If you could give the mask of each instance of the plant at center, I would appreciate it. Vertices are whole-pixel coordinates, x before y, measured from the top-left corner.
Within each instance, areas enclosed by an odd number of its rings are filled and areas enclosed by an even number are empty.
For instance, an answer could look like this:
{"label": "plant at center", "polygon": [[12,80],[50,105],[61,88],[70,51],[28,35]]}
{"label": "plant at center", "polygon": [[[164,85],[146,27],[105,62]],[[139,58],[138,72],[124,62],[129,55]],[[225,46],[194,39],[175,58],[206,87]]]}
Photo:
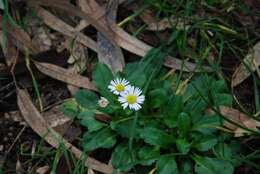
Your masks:
{"label": "plant at center", "polygon": [[232,98],[228,93],[223,79],[217,79],[213,75],[203,74],[197,74],[188,80],[183,80],[179,74],[175,73],[170,73],[162,65],[166,56],[160,49],[153,49],[139,62],[128,63],[123,71],[113,75],[109,68],[103,64],[97,63],[93,72],[93,81],[99,93],[87,90],[79,90],[73,99],[69,100],[63,104],[62,109],[65,115],[72,117],[88,130],[83,134],[82,145],[84,150],[88,152],[101,148],[108,148],[112,150],[112,162],[115,172],[142,171],[141,173],[147,173],[154,171],[159,174],[173,174],[178,173],[185,174],[189,173],[208,174],[232,174],[235,166],[240,164],[236,157],[236,152],[239,151],[239,144],[236,140],[232,139],[232,135],[221,131],[222,119],[217,113],[211,112],[206,112],[211,108],[217,108],[221,105],[231,106],[232,102]]}

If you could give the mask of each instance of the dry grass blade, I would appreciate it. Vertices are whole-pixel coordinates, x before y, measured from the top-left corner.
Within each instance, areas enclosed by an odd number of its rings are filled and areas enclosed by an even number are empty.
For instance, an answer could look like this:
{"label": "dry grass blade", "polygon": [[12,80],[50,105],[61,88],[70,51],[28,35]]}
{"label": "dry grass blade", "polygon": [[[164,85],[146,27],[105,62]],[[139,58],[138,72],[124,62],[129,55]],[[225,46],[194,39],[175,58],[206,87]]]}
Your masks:
{"label": "dry grass blade", "polygon": [[58,18],[46,10],[42,8],[38,7],[37,12],[38,16],[42,18],[45,24],[49,26],[51,28],[67,36],[74,38],[76,38],[76,40],[85,46],[90,48],[95,51],[97,51],[97,47],[96,42],[89,38],[83,34],[79,32],[75,29]]}
{"label": "dry grass blade", "polygon": [[[247,69],[250,68],[253,73],[260,65],[260,42],[258,42],[253,48],[246,56],[243,61],[245,63],[241,63],[234,73],[232,77],[232,79],[231,86],[234,87],[241,83],[250,76],[251,72]],[[247,65],[249,67],[246,67]],[[246,66],[245,65],[246,63]]]}
{"label": "dry grass blade", "polygon": [[64,82],[72,85],[96,91],[96,89],[94,85],[90,82],[88,78],[74,73],[69,70],[60,67],[52,64],[34,61],[34,63],[38,69],[40,71],[44,74],[49,76],[53,78]]}
{"label": "dry grass blade", "polygon": [[[28,94],[25,90],[19,89],[17,89],[18,102],[18,106],[24,118],[34,131],[42,137],[51,145],[57,149],[61,142],[74,154],[77,159],[81,158],[83,154],[81,151],[64,139],[55,131],[51,128],[49,127],[47,123],[39,112],[35,107],[32,102]],[[92,158],[88,157],[85,163],[86,166],[100,172],[102,172],[106,174],[111,174],[113,170],[111,167]]]}

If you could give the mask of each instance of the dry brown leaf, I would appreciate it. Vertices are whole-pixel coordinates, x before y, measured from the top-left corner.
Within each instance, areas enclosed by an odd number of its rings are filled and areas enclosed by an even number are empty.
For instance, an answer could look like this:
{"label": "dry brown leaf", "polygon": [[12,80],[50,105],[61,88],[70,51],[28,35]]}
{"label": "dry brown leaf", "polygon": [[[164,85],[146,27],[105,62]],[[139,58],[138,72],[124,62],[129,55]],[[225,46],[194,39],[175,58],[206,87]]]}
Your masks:
{"label": "dry brown leaf", "polygon": [[108,38],[113,45],[116,45],[113,38],[114,38],[114,34],[106,25],[105,27],[93,18],[91,13],[86,13],[77,7],[73,5],[69,2],[61,1],[56,1],[54,4],[52,0],[43,0],[35,2],[34,0],[28,0],[29,4],[30,4],[37,8],[39,5],[47,7],[55,7],[75,16],[81,17],[82,18],[88,21],[100,32],[107,38]]}
{"label": "dry brown leaf", "polygon": [[[71,54],[67,62],[70,64],[67,70],[73,74],[79,74],[84,71],[86,70],[87,58],[87,51],[88,51],[86,47],[83,47],[83,45],[78,43],[75,43],[72,49],[67,47],[68,50],[71,50]],[[72,85],[68,84],[67,87],[71,94],[74,95],[79,89],[79,87]]]}
{"label": "dry brown leaf", "polygon": [[[72,15],[80,17],[83,19],[87,20],[90,19],[89,23],[90,22],[93,25],[108,38],[112,43],[113,40],[113,44],[116,45],[115,42],[116,43],[123,48],[131,52],[140,56],[144,56],[152,47],[137,39],[133,37],[120,28],[115,24],[110,25],[108,26],[105,18],[99,18],[101,19],[95,21],[94,19],[98,19],[96,18],[98,17],[93,15],[95,14],[91,14],[91,19],[90,18],[89,19],[90,15],[83,12],[78,8],[70,4],[64,3],[52,3],[48,1],[50,0],[44,0],[40,1],[41,5],[50,6],[54,6],[59,8],[68,12]],[[176,59],[178,58],[168,57],[168,61],[165,64],[166,66],[177,69],[182,69],[186,71],[201,71],[201,69],[196,69],[196,64],[188,62],[184,62],[183,66],[182,65],[182,60]],[[93,0],[89,0],[89,3],[95,3],[100,8],[96,9],[96,14],[103,14],[105,13],[105,9],[104,9],[100,6]],[[205,65],[202,71],[207,70],[207,71],[212,69],[209,67],[205,67]]]}
{"label": "dry brown leaf", "polygon": [[[220,106],[220,111],[222,115],[236,123],[249,129],[257,131],[260,126],[260,122],[252,118],[251,118],[243,113],[240,112],[240,111],[233,108],[228,107],[224,106]],[[224,123],[224,126],[234,132],[234,136],[237,137],[243,136],[245,134],[249,132],[233,124],[226,121]]]}
{"label": "dry brown leaf", "polygon": [[[64,115],[60,110],[60,106],[54,106],[49,110],[42,113],[43,116],[49,126],[61,134],[63,134],[66,132],[67,128],[70,124],[72,122],[69,118],[64,116]],[[24,124],[24,120],[19,111],[14,111],[10,112],[6,112],[4,115],[6,119],[7,118],[12,120],[16,122],[20,122],[20,123]]]}
{"label": "dry brown leaf", "polygon": [[[123,53],[120,47],[111,43],[110,40],[105,37],[102,33],[98,32],[97,38],[98,52],[98,60],[103,63],[107,65],[111,70],[114,74],[115,73],[118,71],[122,71],[125,65],[125,63]],[[108,4],[106,19],[107,18],[108,25],[111,25],[113,22],[115,25],[116,21],[116,16],[118,5],[118,0],[113,0],[115,1],[110,1],[108,2],[112,2]]]}
{"label": "dry brown leaf", "polygon": [[66,132],[70,125],[71,125],[72,121],[70,118],[66,117],[60,109],[60,105],[58,105],[51,108],[51,109],[42,113],[43,118],[45,119],[49,126],[50,127],[52,128],[60,134],[62,135]]}
{"label": "dry brown leaf", "polygon": [[260,65],[260,42],[258,42],[253,48],[253,49],[249,51],[249,52],[246,56],[243,61],[245,63],[241,63],[235,71],[233,75],[232,74],[232,79],[231,86],[234,87],[241,83],[250,76],[251,73],[245,65],[245,64],[254,72]]}
{"label": "dry brown leaf", "polygon": [[46,166],[39,167],[36,171],[37,174],[46,174],[50,169],[50,167],[46,165]]}
{"label": "dry brown leaf", "polygon": [[16,167],[14,168],[16,168],[16,172],[17,174],[21,174],[24,173],[24,170],[21,163],[19,159],[18,159],[16,163]]}
{"label": "dry brown leaf", "polygon": [[[0,31],[0,35],[2,50],[5,57],[6,62],[9,68],[10,67],[16,62],[17,54],[18,56],[18,51],[15,47],[10,38],[11,37],[7,38],[7,40],[5,44],[4,41],[4,35],[2,31]],[[1,66],[0,68],[1,70]]]}
{"label": "dry brown leaf", "polygon": [[37,12],[38,16],[42,18],[45,24],[49,26],[51,28],[62,33],[63,34],[72,38],[74,38],[79,42],[87,47],[91,48],[92,50],[97,51],[97,47],[96,42],[91,39],[85,35],[79,32],[72,27],[61,20],[46,10],[42,8],[38,7]]}
{"label": "dry brown leaf", "polygon": [[[115,24],[113,24],[109,26],[114,33],[114,38],[116,43],[123,48],[133,53],[143,57],[152,47],[134,37],[133,37],[126,32]],[[211,69],[210,67],[204,66],[203,65],[202,69],[198,68],[196,64],[188,62],[183,62],[182,60],[168,56],[166,61],[165,61],[164,65],[168,67],[180,70],[181,69],[185,71],[210,71]],[[100,25],[106,26],[106,22],[105,18],[100,18],[99,21]],[[93,5],[90,6],[98,6],[95,0],[89,0],[89,3]],[[100,6],[97,10],[98,11],[105,11],[105,9]]]}
{"label": "dry brown leaf", "polygon": [[[49,127],[47,123],[39,112],[33,104],[28,94],[25,90],[19,89],[17,89],[17,100],[18,106],[23,116],[26,121],[35,132],[45,139],[46,143],[47,142],[54,147],[57,148],[59,147],[60,143],[62,143],[74,154],[76,158],[80,159],[82,157],[83,153],[77,148],[61,137],[56,131]],[[110,174],[113,172],[113,168],[90,157],[89,156],[85,162],[85,164],[87,167],[106,174]]]}
{"label": "dry brown leaf", "polygon": [[[39,49],[33,45],[30,37],[25,31],[20,28],[16,27],[12,27],[10,23],[7,21],[6,29],[8,34],[8,37],[11,36],[11,38],[16,46],[23,51],[24,51],[25,48],[27,48],[34,54],[38,53],[39,51]],[[2,23],[2,15],[0,15],[0,23]]]}
{"label": "dry brown leaf", "polygon": [[35,29],[34,33],[34,37],[32,39],[32,44],[36,46],[39,50],[40,52],[44,52],[50,50],[52,45],[52,41],[49,33],[47,29],[45,28],[47,27],[37,27],[39,28]]}
{"label": "dry brown leaf", "polygon": [[38,69],[40,71],[44,74],[49,76],[53,78],[64,82],[72,85],[96,91],[96,89],[94,85],[90,82],[88,78],[74,73],[72,73],[68,70],[64,68],[51,64],[34,61],[34,63]]}
{"label": "dry brown leaf", "polygon": [[95,173],[92,169],[88,169],[88,170],[87,174],[95,174]]}

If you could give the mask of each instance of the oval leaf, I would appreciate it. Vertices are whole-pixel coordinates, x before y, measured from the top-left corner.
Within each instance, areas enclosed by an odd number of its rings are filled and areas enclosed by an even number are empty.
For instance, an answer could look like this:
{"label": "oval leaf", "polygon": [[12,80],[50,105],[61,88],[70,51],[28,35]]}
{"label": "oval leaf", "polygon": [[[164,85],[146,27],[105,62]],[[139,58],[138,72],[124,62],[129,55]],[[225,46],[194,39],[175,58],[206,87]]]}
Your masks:
{"label": "oval leaf", "polygon": [[94,150],[98,148],[110,148],[114,146],[116,142],[116,136],[114,132],[107,128],[104,128],[100,130],[95,132],[88,132],[84,134],[83,139],[83,146],[86,151],[90,151]]}
{"label": "oval leaf", "polygon": [[82,107],[90,109],[94,109],[97,108],[98,104],[98,100],[99,100],[98,96],[93,92],[86,90],[80,90],[75,94],[75,98],[76,100]]}

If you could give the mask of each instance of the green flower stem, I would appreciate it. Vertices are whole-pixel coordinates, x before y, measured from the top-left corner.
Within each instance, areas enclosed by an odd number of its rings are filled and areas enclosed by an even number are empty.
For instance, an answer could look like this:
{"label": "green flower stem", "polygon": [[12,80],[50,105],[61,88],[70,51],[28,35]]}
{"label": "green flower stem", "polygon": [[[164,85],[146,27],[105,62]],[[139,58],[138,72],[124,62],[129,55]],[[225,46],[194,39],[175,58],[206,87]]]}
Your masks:
{"label": "green flower stem", "polygon": [[133,141],[134,136],[135,132],[135,128],[137,123],[138,117],[138,112],[135,112],[133,123],[132,128],[130,133],[129,144],[129,150],[132,151]]}

